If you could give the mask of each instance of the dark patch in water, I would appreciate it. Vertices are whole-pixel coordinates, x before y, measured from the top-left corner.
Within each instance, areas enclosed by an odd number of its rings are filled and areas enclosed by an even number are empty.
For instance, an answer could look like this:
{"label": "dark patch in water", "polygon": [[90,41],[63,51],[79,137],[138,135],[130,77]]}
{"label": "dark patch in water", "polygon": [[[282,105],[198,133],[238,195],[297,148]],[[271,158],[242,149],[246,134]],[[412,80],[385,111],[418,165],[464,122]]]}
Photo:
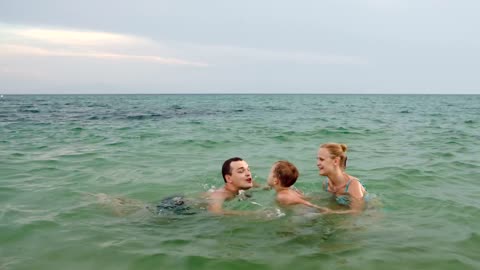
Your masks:
{"label": "dark patch in water", "polygon": [[40,110],[34,109],[21,109],[18,111],[22,112],[31,113],[40,113]]}
{"label": "dark patch in water", "polygon": [[282,111],[287,110],[286,108],[278,107],[270,106],[266,106],[265,108],[272,111]]}
{"label": "dark patch in water", "polygon": [[283,142],[288,141],[288,138],[287,137],[282,135],[277,135],[279,136],[274,136],[273,139],[275,139],[275,140]]}
{"label": "dark patch in water", "polygon": [[410,113],[410,111],[408,110],[404,110],[400,111],[400,113]]}
{"label": "dark patch in water", "polygon": [[86,106],[92,108],[96,107],[105,108],[109,107],[108,105],[104,104],[90,104]]}
{"label": "dark patch in water", "polygon": [[447,157],[447,158],[451,157],[455,157],[456,156],[452,153],[447,152],[445,153],[437,153],[436,156],[439,157]]}
{"label": "dark patch in water", "polygon": [[174,105],[170,107],[170,109],[175,110],[179,110],[184,109],[182,106],[178,105]]}
{"label": "dark patch in water", "polygon": [[126,143],[124,142],[113,142],[105,144],[107,146],[113,146],[126,145]]}
{"label": "dark patch in water", "polygon": [[146,118],[146,116],[142,114],[138,115],[129,115],[128,114],[127,119],[138,120],[142,120]]}
{"label": "dark patch in water", "polygon": [[470,124],[476,123],[472,120],[468,120],[463,123]]}
{"label": "dark patch in water", "polygon": [[453,145],[462,145],[462,144],[456,141],[455,141],[449,140],[451,141],[447,141],[446,144]]}
{"label": "dark patch in water", "polygon": [[131,127],[127,126],[128,127],[122,127],[116,129],[118,130],[126,130],[133,129]]}
{"label": "dark patch in water", "polygon": [[153,113],[149,114],[144,114],[132,115],[128,115],[127,114],[126,119],[133,120],[143,120],[157,118],[168,118],[163,115],[158,113]]}
{"label": "dark patch in water", "polygon": [[148,118],[148,116],[146,115],[130,115],[126,117],[127,119],[132,120],[143,120]]}

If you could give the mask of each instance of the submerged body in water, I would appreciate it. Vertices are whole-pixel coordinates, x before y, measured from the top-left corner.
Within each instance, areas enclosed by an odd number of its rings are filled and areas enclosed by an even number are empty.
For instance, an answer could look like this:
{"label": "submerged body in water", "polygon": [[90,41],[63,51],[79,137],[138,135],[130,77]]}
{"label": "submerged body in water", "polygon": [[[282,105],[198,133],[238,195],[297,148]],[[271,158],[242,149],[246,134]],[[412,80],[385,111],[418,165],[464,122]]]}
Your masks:
{"label": "submerged body in water", "polygon": [[143,202],[139,200],[117,196],[110,196],[103,193],[97,194],[89,194],[97,198],[98,202],[101,205],[112,210],[113,213],[118,216],[126,216],[145,209],[151,213],[158,216],[175,214],[176,215],[191,215],[207,210],[208,202],[204,196],[197,198],[188,198],[183,195],[175,195],[166,197],[157,202],[149,203]]}
{"label": "submerged body in water", "polygon": [[194,209],[189,203],[183,196],[176,195],[174,196],[168,197],[162,200],[153,207],[151,206],[146,206],[146,208],[158,215],[161,215],[171,213],[179,215],[190,215],[194,214],[199,210],[195,211]]}

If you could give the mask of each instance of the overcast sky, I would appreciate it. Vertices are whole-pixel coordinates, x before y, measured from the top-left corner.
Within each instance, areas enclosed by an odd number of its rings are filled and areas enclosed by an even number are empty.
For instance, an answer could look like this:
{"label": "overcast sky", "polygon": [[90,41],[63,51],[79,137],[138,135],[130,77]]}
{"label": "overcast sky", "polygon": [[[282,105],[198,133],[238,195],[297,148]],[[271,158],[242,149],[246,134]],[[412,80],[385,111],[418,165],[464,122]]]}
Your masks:
{"label": "overcast sky", "polygon": [[266,1],[190,0],[155,1],[85,0],[80,1],[42,0],[0,0],[0,94],[31,93],[314,93],[403,93],[480,94],[480,1],[458,0],[396,0]]}

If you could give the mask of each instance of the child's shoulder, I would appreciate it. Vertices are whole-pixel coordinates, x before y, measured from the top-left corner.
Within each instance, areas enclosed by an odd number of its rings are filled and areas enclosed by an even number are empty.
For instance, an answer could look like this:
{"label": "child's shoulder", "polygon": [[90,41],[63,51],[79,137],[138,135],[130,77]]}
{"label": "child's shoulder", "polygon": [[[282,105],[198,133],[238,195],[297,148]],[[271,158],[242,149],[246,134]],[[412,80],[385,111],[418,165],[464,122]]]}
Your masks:
{"label": "child's shoulder", "polygon": [[280,204],[285,205],[289,205],[296,204],[298,199],[299,194],[292,190],[287,190],[289,191],[281,192],[277,193],[276,198],[277,202]]}

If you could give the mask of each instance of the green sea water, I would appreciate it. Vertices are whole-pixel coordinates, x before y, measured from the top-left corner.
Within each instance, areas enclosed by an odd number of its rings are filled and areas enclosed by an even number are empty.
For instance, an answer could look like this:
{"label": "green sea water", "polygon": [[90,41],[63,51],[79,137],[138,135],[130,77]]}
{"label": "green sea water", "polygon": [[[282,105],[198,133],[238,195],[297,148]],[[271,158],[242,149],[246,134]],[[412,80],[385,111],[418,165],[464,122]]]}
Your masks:
{"label": "green sea water", "polygon": [[[0,269],[315,269],[480,269],[480,95],[281,95],[35,95],[29,96],[11,95],[0,98]],[[298,166],[301,175],[295,187],[318,199],[318,205],[336,207],[322,189],[322,180],[316,167],[316,151],[320,144],[334,141],[349,145],[347,172],[361,179],[375,200],[361,216],[342,216],[284,212],[273,203],[274,191],[250,190],[251,198],[228,202],[225,208],[257,211],[264,214],[238,217],[212,216],[201,209],[194,215],[158,215],[140,210],[117,213],[94,194],[104,193],[109,197],[121,197],[152,204],[166,197],[178,194],[192,197],[213,187],[222,187],[221,166],[225,159],[238,155],[248,162],[256,181],[265,183],[271,164],[284,158]]]}

